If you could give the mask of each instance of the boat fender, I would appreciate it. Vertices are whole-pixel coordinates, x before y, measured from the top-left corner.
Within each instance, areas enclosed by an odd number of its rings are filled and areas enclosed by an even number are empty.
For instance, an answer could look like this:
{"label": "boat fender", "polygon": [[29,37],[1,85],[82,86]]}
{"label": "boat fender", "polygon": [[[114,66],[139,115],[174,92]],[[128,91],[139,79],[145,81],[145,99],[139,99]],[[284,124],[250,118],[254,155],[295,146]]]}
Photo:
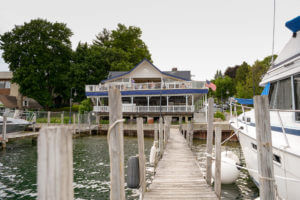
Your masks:
{"label": "boat fender", "polygon": [[149,161],[150,159],[150,164],[153,165],[155,164],[156,156],[157,154],[157,150],[155,145],[153,145],[150,152],[150,157]]}
{"label": "boat fender", "polygon": [[138,156],[132,156],[128,159],[127,168],[127,187],[130,188],[136,189],[139,188],[140,179],[139,174],[139,160]]}
{"label": "boat fender", "polygon": [[[238,158],[233,152],[229,151],[226,152],[222,152],[221,155],[221,161],[222,159],[221,166],[221,183],[224,184],[231,184],[235,182],[239,176],[239,171],[237,166],[235,165],[240,163]],[[212,175],[214,179],[215,177],[215,160],[212,164]]]}

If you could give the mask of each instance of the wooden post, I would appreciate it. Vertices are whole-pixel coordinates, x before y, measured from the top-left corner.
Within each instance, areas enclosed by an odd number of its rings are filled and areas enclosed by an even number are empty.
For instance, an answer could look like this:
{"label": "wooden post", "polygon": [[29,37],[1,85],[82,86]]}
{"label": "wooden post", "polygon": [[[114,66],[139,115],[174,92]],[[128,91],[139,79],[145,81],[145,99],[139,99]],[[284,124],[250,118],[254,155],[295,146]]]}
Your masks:
{"label": "wooden post", "polygon": [[78,131],[79,135],[81,131],[80,124],[80,113],[78,113]]}
{"label": "wooden post", "polygon": [[183,134],[182,129],[182,116],[180,116],[179,119],[179,130],[181,134]]}
{"label": "wooden post", "polygon": [[33,113],[33,132],[36,132],[36,113]]}
{"label": "wooden post", "polygon": [[146,183],[145,166],[145,162],[144,145],[144,140],[143,123],[143,118],[139,117],[138,119],[137,117],[137,129],[138,143],[139,161],[140,180],[141,200],[142,199],[143,199],[144,194],[146,191]]}
{"label": "wooden post", "polygon": [[192,148],[193,142],[193,128],[192,119],[189,124],[189,142],[190,148]]}
{"label": "wooden post", "polygon": [[215,172],[214,189],[216,194],[219,199],[221,199],[221,141],[222,133],[220,127],[216,127],[215,130],[215,152],[216,150],[215,158],[216,156],[215,165]]}
{"label": "wooden post", "polygon": [[162,117],[160,117],[159,120],[159,143],[160,157],[162,157],[164,148],[163,139],[163,126]]}
{"label": "wooden post", "polygon": [[168,135],[167,131],[168,133],[168,118],[166,115],[164,118],[164,147],[165,149],[168,138],[167,133]]}
{"label": "wooden post", "polygon": [[274,176],[273,161],[272,144],[269,109],[268,96],[255,96],[254,99],[255,122],[256,126],[257,150],[258,165],[259,177],[261,177],[259,180],[260,195],[260,199],[264,200],[269,199],[275,199]]}
{"label": "wooden post", "polygon": [[96,114],[96,118],[97,130],[97,134],[99,134],[100,122],[100,116],[97,112]]}
{"label": "wooden post", "polygon": [[207,155],[206,162],[206,180],[209,185],[211,185],[212,169],[212,161],[211,154],[212,156],[213,138],[213,108],[214,100],[213,98],[209,98],[208,103],[208,115],[207,132],[207,147],[206,151]]}
{"label": "wooden post", "polygon": [[74,199],[73,186],[73,164],[72,141],[72,134],[70,129],[66,126],[54,126],[52,127],[42,128],[38,137],[38,177],[37,181],[38,185],[38,200],[52,200],[61,199],[72,200]]}
{"label": "wooden post", "polygon": [[2,130],[2,149],[5,149],[6,147],[7,138],[6,137],[7,125],[6,127],[7,123],[7,117],[3,115],[3,119]]}
{"label": "wooden post", "polygon": [[76,134],[76,115],[77,114],[73,113],[73,133]]}
{"label": "wooden post", "polygon": [[[124,154],[123,123],[117,123],[111,130],[108,136],[109,151],[110,159],[110,200],[125,200],[124,177]],[[109,89],[109,125],[111,126],[118,120],[123,119],[122,112],[122,104],[120,91],[117,88],[113,87]]]}
{"label": "wooden post", "polygon": [[50,119],[51,115],[51,111],[48,111],[47,120],[47,125],[49,126],[51,122],[51,117]]}
{"label": "wooden post", "polygon": [[61,116],[61,124],[64,124],[64,111],[62,111]]}
{"label": "wooden post", "polygon": [[154,141],[158,141],[158,124],[156,123],[154,123]]}
{"label": "wooden post", "polygon": [[89,134],[91,135],[92,134],[91,125],[91,112],[89,112],[88,115],[88,120]]}

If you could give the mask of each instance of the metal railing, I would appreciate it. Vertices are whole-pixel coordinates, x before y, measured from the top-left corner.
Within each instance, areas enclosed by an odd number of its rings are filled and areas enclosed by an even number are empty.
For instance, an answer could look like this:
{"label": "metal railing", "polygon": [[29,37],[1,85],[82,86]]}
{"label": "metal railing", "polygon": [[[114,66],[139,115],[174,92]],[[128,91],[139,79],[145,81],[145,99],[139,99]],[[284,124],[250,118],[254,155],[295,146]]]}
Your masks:
{"label": "metal railing", "polygon": [[[124,112],[156,112],[156,113],[161,111],[162,112],[169,112],[173,113],[178,112],[194,112],[194,106],[145,106],[127,105],[123,105],[122,110]],[[94,106],[93,109],[94,112],[109,112],[109,106]]]}
{"label": "metal railing", "polygon": [[172,89],[206,89],[205,82],[203,81],[179,81],[175,82],[163,82],[165,83],[157,82],[138,83],[122,82],[113,82],[105,84],[93,85],[86,85],[85,88],[86,92],[87,92],[108,91],[109,87],[113,86],[117,87],[120,91],[133,90],[151,90]]}

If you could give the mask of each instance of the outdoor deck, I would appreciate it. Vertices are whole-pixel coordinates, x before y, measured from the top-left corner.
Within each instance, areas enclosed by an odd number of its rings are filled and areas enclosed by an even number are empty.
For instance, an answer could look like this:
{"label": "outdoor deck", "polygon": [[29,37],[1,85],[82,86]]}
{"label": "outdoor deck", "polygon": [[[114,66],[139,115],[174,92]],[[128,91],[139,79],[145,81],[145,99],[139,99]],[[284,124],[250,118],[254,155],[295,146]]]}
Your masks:
{"label": "outdoor deck", "polygon": [[190,200],[195,199],[199,200],[204,199],[218,199],[215,193],[210,186],[208,186],[197,163],[196,159],[189,147],[183,136],[180,134],[179,129],[171,129],[169,139],[165,150],[162,159],[159,161],[154,179],[150,186],[149,191],[145,193],[144,200],[150,200],[157,199],[161,200],[170,199],[174,200],[178,199]]}

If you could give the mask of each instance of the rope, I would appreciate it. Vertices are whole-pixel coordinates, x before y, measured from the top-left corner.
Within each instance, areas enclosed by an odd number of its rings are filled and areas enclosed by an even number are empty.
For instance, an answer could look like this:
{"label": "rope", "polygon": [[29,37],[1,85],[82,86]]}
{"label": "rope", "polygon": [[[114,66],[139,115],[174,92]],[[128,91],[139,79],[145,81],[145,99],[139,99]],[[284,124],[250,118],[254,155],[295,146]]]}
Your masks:
{"label": "rope", "polygon": [[234,131],[234,134],[231,134],[231,136],[224,140],[221,144],[222,145],[225,143],[238,133],[238,129],[235,133]]}
{"label": "rope", "polygon": [[126,120],[124,119],[120,119],[116,120],[112,125],[110,125],[108,130],[107,135],[108,144],[110,144],[110,134],[111,130],[115,127],[113,126],[116,126],[118,123],[123,122]]}

